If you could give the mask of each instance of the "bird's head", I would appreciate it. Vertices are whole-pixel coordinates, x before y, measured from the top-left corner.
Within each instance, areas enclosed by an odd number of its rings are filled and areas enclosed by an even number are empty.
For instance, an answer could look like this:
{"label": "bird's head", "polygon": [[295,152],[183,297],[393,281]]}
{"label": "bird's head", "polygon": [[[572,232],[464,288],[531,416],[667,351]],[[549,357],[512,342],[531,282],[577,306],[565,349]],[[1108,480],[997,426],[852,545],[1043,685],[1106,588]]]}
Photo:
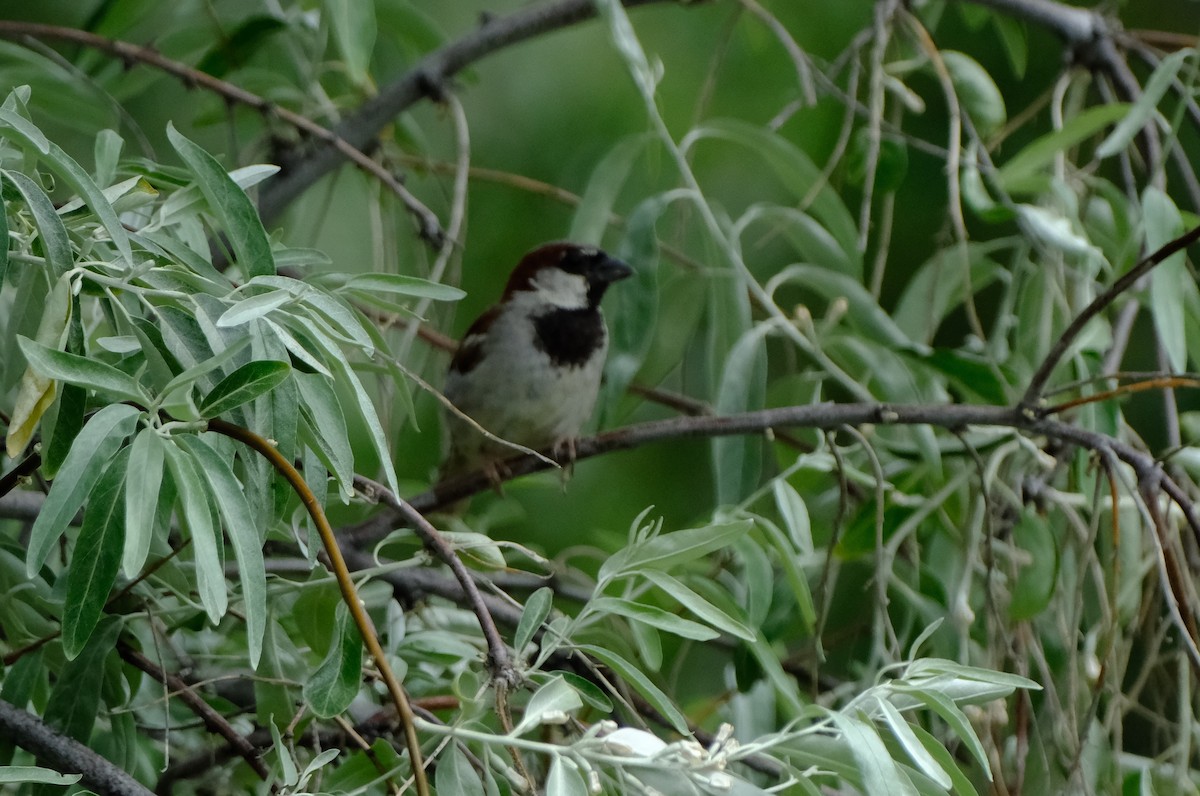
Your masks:
{"label": "bird's head", "polygon": [[560,242],[543,245],[526,254],[511,275],[505,290],[504,300],[513,300],[523,293],[533,294],[539,302],[565,309],[596,308],[609,285],[633,274],[632,269],[627,264],[610,256],[596,247]]}

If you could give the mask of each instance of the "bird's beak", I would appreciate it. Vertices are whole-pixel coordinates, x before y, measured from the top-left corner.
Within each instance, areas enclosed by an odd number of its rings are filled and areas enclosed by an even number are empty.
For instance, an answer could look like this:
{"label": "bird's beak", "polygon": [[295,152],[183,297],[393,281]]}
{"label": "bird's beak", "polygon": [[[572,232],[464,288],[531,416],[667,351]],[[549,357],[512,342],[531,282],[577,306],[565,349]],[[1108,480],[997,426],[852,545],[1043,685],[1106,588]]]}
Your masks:
{"label": "bird's beak", "polygon": [[633,273],[633,269],[622,261],[612,258],[607,258],[595,265],[592,273],[593,281],[608,284],[630,277]]}

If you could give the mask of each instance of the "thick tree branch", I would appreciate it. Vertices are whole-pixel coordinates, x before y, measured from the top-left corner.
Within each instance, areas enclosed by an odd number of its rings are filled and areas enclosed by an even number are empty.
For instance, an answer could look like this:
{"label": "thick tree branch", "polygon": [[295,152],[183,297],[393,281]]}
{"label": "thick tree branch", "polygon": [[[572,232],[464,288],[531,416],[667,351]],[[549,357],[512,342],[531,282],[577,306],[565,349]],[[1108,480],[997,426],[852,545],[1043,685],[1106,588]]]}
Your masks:
{"label": "thick tree branch", "polygon": [[[422,99],[438,96],[445,82],[464,68],[501,49],[591,18],[596,14],[593,0],[560,0],[526,8],[507,16],[488,18],[474,31],[428,54],[334,128],[334,134],[356,149],[371,149],[380,133],[396,116]],[[321,143],[315,148],[281,153],[283,171],[263,187],[259,194],[259,210],[264,223],[269,224],[280,215],[287,205],[315,182],[342,164],[343,155],[327,144]],[[623,0],[627,8],[666,0]]]}
{"label": "thick tree branch", "polygon": [[[1200,541],[1200,517],[1182,488],[1159,465],[1158,461],[1150,454],[1114,438],[1041,415],[1026,408],[968,405],[855,403],[821,404],[775,408],[727,416],[694,416],[647,422],[609,431],[576,442],[575,461],[656,442],[678,439],[767,433],[783,427],[831,430],[844,426],[883,425],[925,425],[957,431],[972,427],[1005,427],[1028,434],[1073,443],[1093,451],[1109,453],[1132,467],[1140,479],[1156,486],[1178,504],[1194,534]],[[478,471],[451,479],[407,501],[412,509],[425,514],[492,487],[490,476]],[[400,515],[390,509],[341,532],[357,543],[381,536],[397,524]],[[507,459],[499,469],[504,481],[551,467],[538,456],[524,455]],[[554,450],[542,450],[543,457],[553,458]]]}
{"label": "thick tree branch", "polygon": [[56,732],[37,717],[0,698],[0,736],[36,755],[40,763],[62,773],[77,773],[82,775],[82,784],[102,796],[153,796],[152,792],[127,773],[80,742]]}

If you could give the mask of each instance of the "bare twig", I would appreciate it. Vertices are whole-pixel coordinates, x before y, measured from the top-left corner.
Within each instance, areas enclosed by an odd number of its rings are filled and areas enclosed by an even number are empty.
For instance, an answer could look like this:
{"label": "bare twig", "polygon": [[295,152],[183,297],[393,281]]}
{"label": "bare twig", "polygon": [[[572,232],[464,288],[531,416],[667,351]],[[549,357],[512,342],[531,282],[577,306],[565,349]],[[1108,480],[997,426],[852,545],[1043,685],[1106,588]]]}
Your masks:
{"label": "bare twig", "polygon": [[223,738],[227,743],[250,767],[263,781],[270,780],[270,771],[259,755],[258,749],[234,729],[226,719],[199,696],[191,685],[181,678],[164,670],[153,661],[124,642],[119,640],[117,649],[122,659],[177,694],[182,702],[201,720],[208,731]]}
{"label": "bare twig", "polygon": [[1106,308],[1122,294],[1128,290],[1143,276],[1172,255],[1200,239],[1200,225],[1181,236],[1169,242],[1145,258],[1123,275],[1079,313],[1064,331],[1034,374],[1021,400],[1021,405],[1029,411],[1035,411],[1044,389],[1056,366],[1087,323]]}
{"label": "bare twig", "polygon": [[401,519],[415,530],[426,546],[430,550],[451,569],[462,588],[469,604],[477,617],[489,650],[489,667],[494,677],[505,684],[512,685],[520,680],[513,665],[506,646],[470,574],[444,538],[422,514],[381,484],[361,476],[355,476],[355,487],[370,499],[379,501],[392,510],[394,517]]}

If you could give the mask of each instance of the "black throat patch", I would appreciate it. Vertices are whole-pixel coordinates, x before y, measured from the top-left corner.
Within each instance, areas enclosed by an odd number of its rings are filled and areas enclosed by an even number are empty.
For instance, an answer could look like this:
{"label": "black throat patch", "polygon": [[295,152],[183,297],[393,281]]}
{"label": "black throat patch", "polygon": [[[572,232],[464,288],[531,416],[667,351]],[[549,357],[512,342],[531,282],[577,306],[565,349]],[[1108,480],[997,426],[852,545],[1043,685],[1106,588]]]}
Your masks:
{"label": "black throat patch", "polygon": [[566,367],[579,367],[586,363],[590,358],[606,342],[606,330],[599,310],[592,308],[555,309],[533,318],[535,332],[534,339],[535,347],[549,356],[553,364]]}

